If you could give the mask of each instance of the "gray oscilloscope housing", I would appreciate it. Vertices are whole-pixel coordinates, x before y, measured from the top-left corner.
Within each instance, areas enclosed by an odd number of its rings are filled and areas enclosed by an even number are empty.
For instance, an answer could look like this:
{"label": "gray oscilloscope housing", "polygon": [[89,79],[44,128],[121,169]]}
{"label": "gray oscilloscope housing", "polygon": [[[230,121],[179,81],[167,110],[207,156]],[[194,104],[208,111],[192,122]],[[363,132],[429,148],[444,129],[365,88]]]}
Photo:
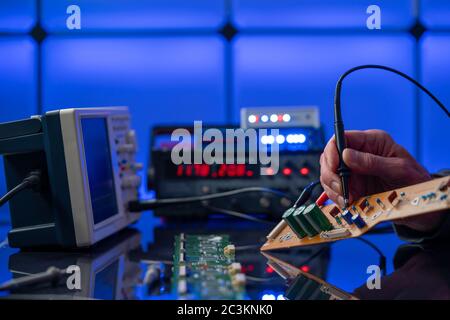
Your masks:
{"label": "gray oscilloscope housing", "polygon": [[135,162],[136,142],[134,131],[130,127],[130,117],[128,109],[124,107],[112,107],[108,108],[92,108],[64,109],[48,112],[42,116],[35,116],[28,119],[0,124],[0,152],[4,157],[5,176],[8,190],[19,184],[31,171],[39,170],[43,172],[40,190],[24,190],[9,201],[12,228],[7,235],[10,247],[33,247],[52,246],[72,248],[90,246],[137,220],[140,214],[127,211],[128,202],[137,199],[140,180],[138,173],[142,165]]}

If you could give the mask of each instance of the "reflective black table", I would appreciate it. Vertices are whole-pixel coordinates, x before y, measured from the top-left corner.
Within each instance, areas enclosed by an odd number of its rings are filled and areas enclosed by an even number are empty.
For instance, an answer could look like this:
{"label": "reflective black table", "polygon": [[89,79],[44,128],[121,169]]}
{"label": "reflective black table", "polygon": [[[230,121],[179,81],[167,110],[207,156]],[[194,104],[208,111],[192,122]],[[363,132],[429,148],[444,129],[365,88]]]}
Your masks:
{"label": "reflective black table", "polygon": [[[175,299],[170,283],[174,238],[178,234],[228,234],[237,247],[236,260],[242,264],[242,270],[246,275],[246,299],[289,299],[293,300],[318,299],[450,299],[450,293],[450,246],[440,243],[425,247],[403,243],[393,232],[389,224],[384,225],[362,239],[354,239],[337,242],[330,245],[299,248],[263,254],[258,250],[270,228],[264,225],[217,217],[201,222],[165,222],[153,217],[151,213],[144,213],[141,220],[133,226],[101,242],[93,248],[68,252],[54,251],[23,251],[11,248],[4,241],[0,246],[0,283],[45,271],[52,266],[63,269],[70,265],[79,266],[81,271],[80,290],[69,290],[65,278],[60,281],[47,282],[0,292],[0,298],[8,299]],[[7,221],[0,224],[0,239],[4,240],[8,229]]]}

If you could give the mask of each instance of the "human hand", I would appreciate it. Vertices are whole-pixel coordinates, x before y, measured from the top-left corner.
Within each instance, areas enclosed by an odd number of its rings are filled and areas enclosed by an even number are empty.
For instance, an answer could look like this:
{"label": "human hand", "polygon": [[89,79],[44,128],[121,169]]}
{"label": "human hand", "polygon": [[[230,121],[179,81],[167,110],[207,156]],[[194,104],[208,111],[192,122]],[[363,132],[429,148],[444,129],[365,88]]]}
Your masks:
{"label": "human hand", "polygon": [[[349,186],[350,193],[349,198],[350,203],[363,196],[386,191],[431,180],[430,174],[401,146],[394,141],[389,134],[381,130],[368,130],[364,131],[345,131],[346,147],[343,153],[343,160],[351,171]],[[320,158],[321,170],[321,183],[329,198],[340,206],[344,208],[344,200],[342,196],[340,178],[337,173],[339,158],[334,136],[327,144]],[[404,219],[395,223],[406,225],[418,231],[429,231],[437,226],[441,221],[441,216],[432,214],[409,219]]]}

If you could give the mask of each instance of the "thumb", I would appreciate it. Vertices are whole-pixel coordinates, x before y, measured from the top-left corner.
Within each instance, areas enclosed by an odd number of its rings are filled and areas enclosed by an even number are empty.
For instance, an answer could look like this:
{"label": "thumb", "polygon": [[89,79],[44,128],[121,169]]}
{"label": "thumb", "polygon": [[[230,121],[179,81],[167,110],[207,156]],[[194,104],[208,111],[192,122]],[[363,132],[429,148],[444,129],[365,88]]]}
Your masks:
{"label": "thumb", "polygon": [[346,148],[343,153],[343,159],[345,163],[353,172],[366,175],[378,176],[385,175],[389,168],[395,166],[396,158],[391,158],[383,157],[369,153],[359,151],[352,149]]}

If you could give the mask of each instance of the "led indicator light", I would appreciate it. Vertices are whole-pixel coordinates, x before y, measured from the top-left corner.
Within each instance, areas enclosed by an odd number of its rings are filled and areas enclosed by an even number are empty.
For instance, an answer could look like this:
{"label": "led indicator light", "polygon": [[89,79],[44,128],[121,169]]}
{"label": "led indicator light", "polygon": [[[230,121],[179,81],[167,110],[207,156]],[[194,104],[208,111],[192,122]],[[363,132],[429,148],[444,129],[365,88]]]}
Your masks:
{"label": "led indicator light", "polygon": [[274,123],[278,121],[278,116],[276,114],[272,114],[270,117],[270,121]]}
{"label": "led indicator light", "polygon": [[275,295],[271,294],[264,294],[261,299],[264,300],[273,300],[277,299],[275,297]]}
{"label": "led indicator light", "polygon": [[289,122],[291,120],[291,116],[288,114],[284,114],[282,118],[284,122]]}
{"label": "led indicator light", "polygon": [[248,122],[251,123],[256,123],[257,121],[257,117],[254,115],[250,115],[248,118]]}
{"label": "led indicator light", "polygon": [[276,142],[279,144],[283,144],[285,141],[285,137],[282,135],[278,135],[276,138]]}
{"label": "led indicator light", "polygon": [[300,143],[304,143],[306,140],[306,136],[303,134],[299,134],[298,137],[298,142]]}
{"label": "led indicator light", "polygon": [[300,267],[300,270],[304,272],[309,272],[310,271],[310,267],[306,265],[304,265]]}
{"label": "led indicator light", "polygon": [[309,174],[310,170],[308,169],[310,168],[304,167],[300,169],[300,173],[305,176]]}
{"label": "led indicator light", "polygon": [[264,144],[273,144],[275,141],[275,137],[270,135],[271,136],[262,136],[261,139],[261,143]]}

